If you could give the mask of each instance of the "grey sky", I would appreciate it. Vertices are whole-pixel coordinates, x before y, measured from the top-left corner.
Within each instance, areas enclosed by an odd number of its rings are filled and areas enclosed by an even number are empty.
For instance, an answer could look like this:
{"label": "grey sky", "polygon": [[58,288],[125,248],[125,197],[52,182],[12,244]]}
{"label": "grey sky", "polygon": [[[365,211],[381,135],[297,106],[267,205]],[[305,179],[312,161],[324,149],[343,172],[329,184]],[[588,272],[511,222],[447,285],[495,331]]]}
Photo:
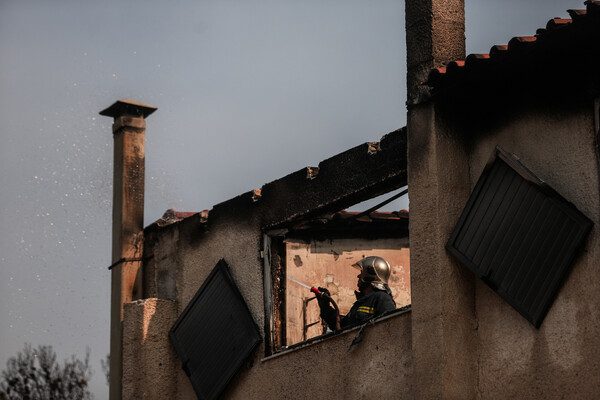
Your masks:
{"label": "grey sky", "polygon": [[[2,138],[1,154],[0,329],[0,366],[25,343],[53,345],[61,359],[73,353],[80,355],[90,346],[96,373],[91,385],[98,398],[108,397],[98,360],[108,352],[110,235],[112,204],[112,136],[110,119],[97,114],[118,99],[132,98],[160,108],[148,118],[146,160],[146,225],[156,219],[168,208],[197,212],[225,200],[366,141],[373,141],[405,124],[405,88],[404,1],[184,1],[173,3],[154,1],[0,1],[0,7],[0,123]],[[583,8],[582,1],[467,1],[467,52],[487,52],[492,45],[506,43],[514,35],[532,35],[552,17],[566,15],[567,8]]]}

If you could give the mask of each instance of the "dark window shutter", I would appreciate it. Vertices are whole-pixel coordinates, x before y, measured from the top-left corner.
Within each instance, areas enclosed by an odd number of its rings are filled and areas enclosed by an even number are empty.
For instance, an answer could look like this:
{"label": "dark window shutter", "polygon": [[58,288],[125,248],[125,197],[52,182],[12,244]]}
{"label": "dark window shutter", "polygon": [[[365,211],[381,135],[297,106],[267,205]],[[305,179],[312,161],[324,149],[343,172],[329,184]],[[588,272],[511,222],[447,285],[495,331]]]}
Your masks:
{"label": "dark window shutter", "polygon": [[512,155],[497,147],[490,161],[480,177],[446,246],[448,250],[536,327],[540,326],[569,270],[593,225],[592,221],[580,212],[570,203],[526,168]]}
{"label": "dark window shutter", "polygon": [[183,364],[182,367],[188,376],[199,399],[217,399],[261,340],[260,334],[247,306],[231,276],[227,264],[224,260],[220,260],[171,329],[170,338]]}

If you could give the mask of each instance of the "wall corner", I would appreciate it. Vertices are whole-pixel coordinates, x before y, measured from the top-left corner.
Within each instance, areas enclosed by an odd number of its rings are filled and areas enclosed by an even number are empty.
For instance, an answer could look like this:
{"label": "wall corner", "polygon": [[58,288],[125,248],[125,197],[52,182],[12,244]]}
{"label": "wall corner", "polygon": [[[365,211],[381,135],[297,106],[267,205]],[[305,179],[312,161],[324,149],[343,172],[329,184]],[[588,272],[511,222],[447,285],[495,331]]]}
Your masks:
{"label": "wall corner", "polygon": [[127,399],[164,399],[175,398],[177,390],[177,381],[178,361],[176,353],[169,339],[169,331],[175,322],[177,315],[177,302],[169,300],[151,298],[124,304],[122,398]]}

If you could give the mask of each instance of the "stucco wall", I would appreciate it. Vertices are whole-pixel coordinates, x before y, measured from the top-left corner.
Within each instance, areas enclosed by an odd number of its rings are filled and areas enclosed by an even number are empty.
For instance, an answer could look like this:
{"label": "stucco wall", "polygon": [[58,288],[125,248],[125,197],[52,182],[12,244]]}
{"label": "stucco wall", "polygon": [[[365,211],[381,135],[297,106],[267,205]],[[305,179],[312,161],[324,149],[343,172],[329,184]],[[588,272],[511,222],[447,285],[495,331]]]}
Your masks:
{"label": "stucco wall", "polygon": [[600,240],[597,227],[600,222],[600,207],[598,183],[598,167],[595,154],[593,109],[590,101],[579,104],[532,107],[533,111],[515,115],[510,124],[500,124],[491,129],[481,131],[473,147],[470,160],[471,182],[473,186],[496,144],[517,155],[523,164],[572,203],[595,223],[584,250],[578,258],[539,330],[535,328],[482,282],[476,283],[476,312],[478,323],[478,391],[481,398],[558,398],[581,399],[597,398],[600,392],[600,379],[598,375],[600,364],[600,285],[597,278],[600,264]]}
{"label": "stucco wall", "polygon": [[176,384],[177,368],[181,365],[174,350],[170,345],[168,335],[169,330],[176,320],[176,303],[172,301],[153,298],[124,304],[123,343],[123,370],[125,374],[122,385],[122,399],[128,399],[161,400],[170,398],[176,390]]}
{"label": "stucco wall", "polygon": [[444,248],[470,192],[467,145],[460,137],[460,130],[444,121],[435,105],[430,103],[409,108],[408,118],[409,146],[410,230],[410,249],[412,312],[412,339],[415,376],[414,387],[416,398],[425,399],[470,399],[476,396],[477,373],[475,301],[474,276],[459,264]]}
{"label": "stucco wall", "polygon": [[[564,100],[555,97],[548,100],[534,96],[511,103],[509,98],[497,102],[491,113],[470,118],[470,103],[425,103],[409,109],[409,181],[411,204],[410,234],[411,241],[412,338],[415,375],[415,394],[417,398],[596,398],[600,392],[600,380],[597,375],[600,357],[600,285],[596,278],[600,256],[600,239],[597,232],[600,215],[598,173],[592,101],[572,97]],[[494,292],[454,259],[444,248],[471,191],[496,145],[516,154],[526,166],[596,223],[584,248],[539,330],[534,327]],[[460,106],[464,110],[464,120],[451,111]]]}
{"label": "stucco wall", "polygon": [[338,335],[300,349],[279,355],[263,361],[256,357],[253,366],[243,369],[223,397],[233,399],[292,399],[315,398],[342,399],[413,399],[410,311],[397,315],[392,315],[366,328],[362,341],[348,351],[349,346],[357,333],[357,329]]}
{"label": "stucco wall", "polygon": [[[410,397],[412,386],[410,378],[412,371],[410,311],[403,314],[390,316],[367,328],[363,341],[348,352],[348,348],[357,332],[351,331],[263,361],[265,354],[264,344],[260,345],[249,362],[230,385],[224,398],[300,398],[327,393],[328,398],[370,398],[371,394],[385,396],[389,398]],[[259,253],[261,236],[259,229],[253,229],[251,224],[230,224],[224,223],[210,227],[210,235],[200,235],[198,225],[191,219],[161,230],[161,240],[150,241],[154,245],[153,254],[163,254],[155,260],[166,263],[165,259],[175,259],[179,262],[167,262],[172,268],[171,273],[178,277],[176,287],[177,298],[182,299],[176,303],[177,310],[172,316],[177,317],[192,298],[221,257],[225,255],[235,281],[264,337],[264,304],[262,272],[263,265]],[[180,367],[180,363],[176,363],[172,383],[165,380],[154,384],[174,388],[173,399],[196,399],[195,394],[188,378]],[[139,380],[145,372],[140,369],[127,368],[128,379]],[[133,340],[127,340],[130,352],[151,350]],[[172,350],[170,343],[163,342],[153,350],[157,352]],[[134,326],[141,323],[140,318],[130,318],[129,325]],[[151,261],[148,265],[150,270],[156,268]],[[295,397],[289,393],[307,393]]]}
{"label": "stucco wall", "polygon": [[[256,323],[264,338],[264,304],[262,271],[263,267],[260,251],[261,232],[259,228],[244,220],[240,223],[233,223],[224,218],[219,224],[209,225],[210,234],[206,234],[197,220],[191,219],[160,230],[160,240],[152,240],[154,247],[152,253],[161,255],[147,265],[147,270],[161,270],[160,263],[171,266],[170,276],[176,276],[175,289],[177,308],[174,312],[175,319],[180,315],[220,259],[224,257],[229,265],[232,276],[247,304]],[[196,397],[188,377],[181,368],[181,362],[174,367],[175,379],[173,385],[176,389],[170,398],[177,399],[195,399]],[[264,344],[255,351],[256,355],[264,354]],[[170,341],[167,345],[172,348]]]}

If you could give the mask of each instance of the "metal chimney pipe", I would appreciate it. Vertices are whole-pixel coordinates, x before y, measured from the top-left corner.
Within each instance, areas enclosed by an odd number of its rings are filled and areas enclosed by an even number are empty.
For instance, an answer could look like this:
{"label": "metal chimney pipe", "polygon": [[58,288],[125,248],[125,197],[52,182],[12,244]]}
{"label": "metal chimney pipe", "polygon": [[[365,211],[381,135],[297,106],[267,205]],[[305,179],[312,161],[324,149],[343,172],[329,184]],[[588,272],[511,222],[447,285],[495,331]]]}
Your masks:
{"label": "metal chimney pipe", "polygon": [[145,118],[158,108],[128,99],[116,102],[105,110],[101,111],[100,115],[113,117],[114,153],[112,258],[111,273],[111,316],[110,351],[110,400],[122,399],[122,338],[123,304],[142,296],[142,285],[141,276],[143,240],[144,188],[145,164]]}

